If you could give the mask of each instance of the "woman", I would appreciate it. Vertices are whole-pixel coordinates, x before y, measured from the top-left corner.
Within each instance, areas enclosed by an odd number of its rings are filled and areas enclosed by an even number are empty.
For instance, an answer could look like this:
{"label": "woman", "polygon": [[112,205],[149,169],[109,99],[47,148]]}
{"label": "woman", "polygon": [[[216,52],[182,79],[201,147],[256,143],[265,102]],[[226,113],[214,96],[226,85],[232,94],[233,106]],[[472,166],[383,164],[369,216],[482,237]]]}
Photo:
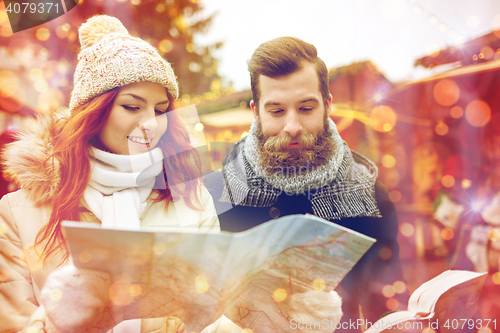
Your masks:
{"label": "woman", "polygon": [[[74,77],[74,84],[68,113],[43,120],[29,133],[23,135],[4,152],[6,171],[21,186],[21,190],[4,196],[0,202],[0,324],[0,332],[12,332],[33,327],[41,329],[45,326],[46,312],[40,304],[40,290],[50,272],[68,263],[68,253],[61,227],[61,220],[72,220],[101,223],[106,226],[133,227],[157,225],[180,226],[218,230],[219,226],[212,199],[206,190],[196,179],[200,174],[199,156],[190,144],[187,130],[173,110],[173,101],[178,95],[178,86],[170,64],[163,59],[153,47],[141,39],[130,36],[119,20],[108,16],[97,16],[88,20],[79,30],[82,48]],[[146,320],[134,326],[142,325],[142,332],[164,332],[182,328],[182,323],[174,319],[159,318]]]}

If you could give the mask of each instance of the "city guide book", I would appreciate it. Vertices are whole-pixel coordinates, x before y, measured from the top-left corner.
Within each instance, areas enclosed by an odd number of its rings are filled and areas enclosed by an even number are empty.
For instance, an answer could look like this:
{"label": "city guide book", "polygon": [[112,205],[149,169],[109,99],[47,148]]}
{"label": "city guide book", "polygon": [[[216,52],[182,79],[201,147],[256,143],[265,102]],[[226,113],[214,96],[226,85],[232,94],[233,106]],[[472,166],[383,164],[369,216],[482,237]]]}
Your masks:
{"label": "city guide book", "polygon": [[[191,329],[199,331],[228,311],[235,304],[244,304],[244,311],[237,311],[242,316],[253,316],[254,327],[273,327],[274,332],[290,332],[290,320],[283,311],[282,298],[293,293],[301,293],[313,290],[332,291],[376,240],[341,226],[311,215],[291,215],[269,221],[246,231],[237,233],[221,232],[198,232],[190,230],[161,228],[134,230],[108,229],[92,223],[64,221],[63,225],[74,266],[109,272],[113,280],[127,281],[131,286],[168,279],[172,296],[183,308],[181,320]],[[230,317],[232,321],[238,322],[238,318]]]}
{"label": "city guide book", "polygon": [[442,332],[460,332],[472,329],[476,331],[486,324],[492,326],[497,323],[479,323],[473,319],[476,303],[478,299],[487,274],[470,271],[448,270],[424,283],[413,292],[409,299],[407,310],[390,313],[371,325],[364,333],[393,332],[420,332],[427,328]]}

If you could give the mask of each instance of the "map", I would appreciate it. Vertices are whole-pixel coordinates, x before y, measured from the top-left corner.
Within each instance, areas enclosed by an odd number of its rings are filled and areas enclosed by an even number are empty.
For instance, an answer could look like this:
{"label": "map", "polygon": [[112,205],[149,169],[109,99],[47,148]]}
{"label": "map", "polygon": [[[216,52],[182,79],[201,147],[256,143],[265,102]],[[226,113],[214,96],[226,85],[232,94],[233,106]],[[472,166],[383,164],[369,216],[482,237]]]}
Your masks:
{"label": "map", "polygon": [[[342,279],[375,241],[374,239],[311,215],[290,215],[270,221],[240,233],[219,232],[201,233],[179,229],[153,228],[134,230],[104,229],[97,224],[67,221],[63,222],[74,266],[109,272],[118,289],[111,297],[115,304],[129,304],[137,298],[146,298],[149,305],[147,315],[152,318],[168,313],[181,319],[191,330],[200,331],[224,314],[235,323],[243,327],[257,327],[257,331],[274,332],[286,332],[290,330],[290,318],[287,305],[291,295],[313,291],[329,292],[335,288]],[[120,285],[124,291],[120,293]]]}

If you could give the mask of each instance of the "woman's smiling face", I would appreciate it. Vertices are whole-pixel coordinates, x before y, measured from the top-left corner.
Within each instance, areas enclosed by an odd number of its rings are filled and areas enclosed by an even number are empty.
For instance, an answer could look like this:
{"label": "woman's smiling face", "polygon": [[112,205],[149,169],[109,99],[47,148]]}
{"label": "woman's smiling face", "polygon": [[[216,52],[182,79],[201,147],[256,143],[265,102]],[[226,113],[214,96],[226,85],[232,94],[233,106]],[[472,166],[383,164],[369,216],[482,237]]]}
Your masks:
{"label": "woman's smiling face", "polygon": [[133,155],[147,152],[156,146],[167,129],[168,123],[166,112],[169,106],[169,101],[166,88],[157,83],[147,82],[139,82],[120,87],[107,120],[103,127],[97,135],[98,141],[97,148],[102,149],[115,154],[126,155]]}

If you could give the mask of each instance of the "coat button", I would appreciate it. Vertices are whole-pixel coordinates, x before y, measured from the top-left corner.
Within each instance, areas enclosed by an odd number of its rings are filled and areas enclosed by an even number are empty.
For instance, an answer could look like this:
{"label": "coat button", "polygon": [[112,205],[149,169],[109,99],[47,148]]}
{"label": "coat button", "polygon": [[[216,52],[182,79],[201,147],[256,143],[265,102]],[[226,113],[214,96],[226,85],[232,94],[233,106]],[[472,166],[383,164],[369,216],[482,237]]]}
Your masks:
{"label": "coat button", "polygon": [[269,213],[270,217],[274,219],[279,217],[280,215],[280,209],[276,207],[271,207],[269,211]]}

